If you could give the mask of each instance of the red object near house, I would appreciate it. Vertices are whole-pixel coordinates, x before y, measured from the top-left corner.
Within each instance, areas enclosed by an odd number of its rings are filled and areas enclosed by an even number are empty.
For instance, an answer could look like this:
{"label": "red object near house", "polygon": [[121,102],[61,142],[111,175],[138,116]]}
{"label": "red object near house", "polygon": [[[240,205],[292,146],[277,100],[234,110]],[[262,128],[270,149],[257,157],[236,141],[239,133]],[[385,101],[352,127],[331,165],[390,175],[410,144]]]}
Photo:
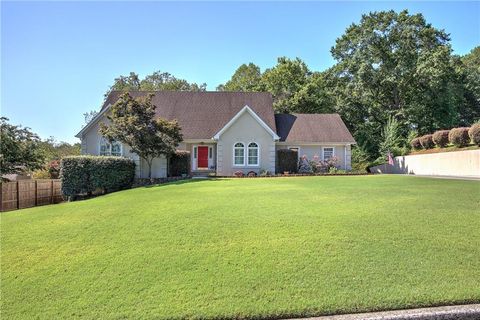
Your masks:
{"label": "red object near house", "polygon": [[208,146],[198,146],[198,152],[197,167],[200,168],[207,168],[208,170]]}

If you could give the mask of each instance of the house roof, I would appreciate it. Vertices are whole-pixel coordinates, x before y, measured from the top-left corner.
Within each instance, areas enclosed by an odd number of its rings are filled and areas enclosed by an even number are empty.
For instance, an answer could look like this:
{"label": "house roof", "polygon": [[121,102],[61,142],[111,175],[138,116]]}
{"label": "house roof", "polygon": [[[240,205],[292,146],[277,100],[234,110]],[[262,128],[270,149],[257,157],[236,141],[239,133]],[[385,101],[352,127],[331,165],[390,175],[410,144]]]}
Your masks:
{"label": "house roof", "polygon": [[[199,92],[177,91],[155,91],[152,101],[156,108],[156,114],[160,117],[170,120],[177,119],[181,127],[184,139],[210,139],[217,133],[243,108],[248,105],[270,129],[276,132],[274,113],[272,106],[272,97],[270,93],[258,92]],[[113,91],[108,96],[102,108],[102,110],[115,103],[123,92],[119,91]],[[151,92],[141,91],[131,91],[130,95],[135,98],[149,94]]]}
{"label": "house roof", "polygon": [[332,143],[345,143],[354,144],[355,141],[341,118],[338,114],[276,114],[275,118],[277,133],[280,137],[280,141],[291,142],[309,142]]}
{"label": "house roof", "polygon": [[267,132],[272,135],[272,138],[276,141],[277,141],[281,138],[276,134],[276,132],[271,129],[247,104],[246,106],[239,111],[220,131],[216,133],[213,139],[218,140],[219,140],[221,135],[234,123],[235,123],[240,116],[244,113],[249,113]]}

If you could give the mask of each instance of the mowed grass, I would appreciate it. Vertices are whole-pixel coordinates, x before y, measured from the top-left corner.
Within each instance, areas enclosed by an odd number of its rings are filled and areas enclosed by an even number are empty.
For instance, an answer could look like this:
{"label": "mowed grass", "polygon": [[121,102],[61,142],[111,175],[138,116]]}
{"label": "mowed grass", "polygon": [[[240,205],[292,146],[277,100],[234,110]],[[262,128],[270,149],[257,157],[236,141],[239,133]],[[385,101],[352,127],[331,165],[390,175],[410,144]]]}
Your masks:
{"label": "mowed grass", "polygon": [[89,200],[1,213],[1,319],[55,319],[65,318],[110,319],[239,318],[275,318],[474,302],[480,302],[480,182],[397,176],[347,176],[261,179],[227,179],[183,182],[124,191]]}

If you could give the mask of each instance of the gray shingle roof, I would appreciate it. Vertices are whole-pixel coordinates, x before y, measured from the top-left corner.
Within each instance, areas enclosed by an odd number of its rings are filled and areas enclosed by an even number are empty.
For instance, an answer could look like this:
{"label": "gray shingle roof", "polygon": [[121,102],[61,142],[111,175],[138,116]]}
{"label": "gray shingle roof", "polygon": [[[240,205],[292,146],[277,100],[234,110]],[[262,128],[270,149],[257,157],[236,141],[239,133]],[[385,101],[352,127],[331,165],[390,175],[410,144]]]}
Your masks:
{"label": "gray shingle roof", "polygon": [[275,114],[275,120],[277,129],[277,133],[280,137],[280,141],[293,142],[309,142],[332,143],[355,143],[354,139],[339,115],[337,114]]}
{"label": "gray shingle roof", "polygon": [[[275,133],[276,129],[272,104],[272,97],[270,93],[258,92],[198,92],[176,91],[156,91],[152,101],[156,108],[156,114],[160,117],[170,120],[177,119],[182,129],[184,139],[210,139],[219,131],[247,104]],[[110,104],[114,104],[122,92],[118,91],[112,91],[106,99],[103,108]],[[150,92],[140,91],[133,91],[129,93],[134,98],[147,95]]]}
{"label": "gray shingle roof", "polygon": [[[291,142],[345,143],[355,143],[354,139],[338,114],[274,114],[272,97],[270,93],[260,92],[198,92],[176,91],[156,91],[152,101],[156,107],[156,115],[170,120],[177,119],[182,129],[184,139],[210,139],[228,123],[246,104],[275,132],[280,136],[280,141]],[[102,108],[115,103],[123,92],[113,91],[108,96]],[[147,91],[130,91],[131,96],[135,98],[149,94]]]}

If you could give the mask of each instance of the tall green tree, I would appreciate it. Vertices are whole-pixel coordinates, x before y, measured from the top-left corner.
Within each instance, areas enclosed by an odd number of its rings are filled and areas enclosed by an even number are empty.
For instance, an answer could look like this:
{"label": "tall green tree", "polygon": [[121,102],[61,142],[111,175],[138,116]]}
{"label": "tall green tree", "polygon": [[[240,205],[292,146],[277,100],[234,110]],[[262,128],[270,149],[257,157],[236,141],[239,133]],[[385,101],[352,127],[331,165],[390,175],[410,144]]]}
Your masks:
{"label": "tall green tree", "polygon": [[110,91],[127,91],[140,90],[140,81],[141,83],[139,76],[134,72],[130,72],[128,76],[124,76],[120,75],[119,77],[115,78],[114,83],[106,94],[107,96]]}
{"label": "tall green tree", "polygon": [[33,133],[29,128],[17,125],[13,125],[8,122],[8,118],[2,117],[0,119],[0,174],[18,173],[26,171],[31,171],[42,168],[46,160],[41,148],[41,141],[37,134]]}
{"label": "tall green tree", "polygon": [[61,141],[57,141],[53,136],[47,139],[40,142],[40,147],[45,157],[45,161],[59,160],[67,156],[81,155],[81,147],[80,143],[71,144],[67,142]]}
{"label": "tall green tree", "polygon": [[152,101],[153,94],[135,99],[127,92],[120,96],[118,100],[111,108],[111,112],[107,117],[111,124],[101,123],[100,132],[104,137],[110,141],[119,141],[129,146],[131,150],[147,162],[148,166],[148,177],[151,178],[151,171],[153,159],[162,156],[170,157],[175,152],[178,145],[182,140],[181,128],[176,120],[170,121],[155,116],[155,106]]}
{"label": "tall green tree", "polygon": [[179,79],[167,72],[156,71],[150,75],[147,75],[144,79],[140,81],[140,90],[147,91],[160,91],[164,90],[177,91],[206,91],[206,84],[189,83],[189,82],[183,79]]}
{"label": "tall green tree", "polygon": [[218,86],[217,89],[219,91],[239,91],[244,92],[259,91],[263,91],[264,87],[262,83],[262,74],[259,66],[252,63],[247,64],[243,64],[235,71],[230,80],[223,84]]}
{"label": "tall green tree", "polygon": [[468,54],[462,57],[455,57],[454,62],[459,80],[462,84],[463,102],[460,107],[460,124],[464,126],[468,126],[472,124],[476,121],[480,120],[480,46],[477,46]]}
{"label": "tall green tree", "polygon": [[156,71],[142,79],[136,73],[132,72],[127,76],[120,76],[114,80],[114,84],[110,88],[105,95],[106,96],[112,91],[163,91],[167,90],[176,91],[206,91],[206,84],[189,83],[186,79],[179,79],[167,72]]}
{"label": "tall green tree", "polygon": [[351,25],[337,41],[331,52],[337,63],[330,71],[334,82],[333,91],[336,101],[336,108],[346,121],[360,143],[368,145],[371,152],[378,152],[382,128],[391,116],[397,118],[401,126],[400,133],[405,137],[411,129],[417,129],[420,134],[431,132],[437,129],[451,127],[459,123],[459,113],[458,106],[462,99],[452,60],[450,38],[446,32],[435,28],[425,20],[421,14],[410,15],[407,10],[400,12],[389,11],[385,12],[375,12],[362,16],[360,23]]}
{"label": "tall green tree", "polygon": [[390,152],[394,154],[394,155],[398,155],[398,150],[402,141],[402,139],[399,133],[400,128],[400,124],[394,117],[390,117],[387,122],[382,131],[381,136],[382,140],[379,146],[380,157],[386,157],[387,153]]}
{"label": "tall green tree", "polygon": [[279,112],[290,112],[293,98],[308,82],[312,74],[305,62],[298,58],[292,60],[286,57],[279,57],[276,65],[272,68],[267,69],[262,76],[262,81],[265,89],[273,95],[275,110]]}
{"label": "tall green tree", "polygon": [[307,82],[296,92],[293,95],[289,100],[288,104],[284,111],[302,113],[330,113],[335,112],[335,100],[327,78],[327,73],[315,72],[307,79]]}

